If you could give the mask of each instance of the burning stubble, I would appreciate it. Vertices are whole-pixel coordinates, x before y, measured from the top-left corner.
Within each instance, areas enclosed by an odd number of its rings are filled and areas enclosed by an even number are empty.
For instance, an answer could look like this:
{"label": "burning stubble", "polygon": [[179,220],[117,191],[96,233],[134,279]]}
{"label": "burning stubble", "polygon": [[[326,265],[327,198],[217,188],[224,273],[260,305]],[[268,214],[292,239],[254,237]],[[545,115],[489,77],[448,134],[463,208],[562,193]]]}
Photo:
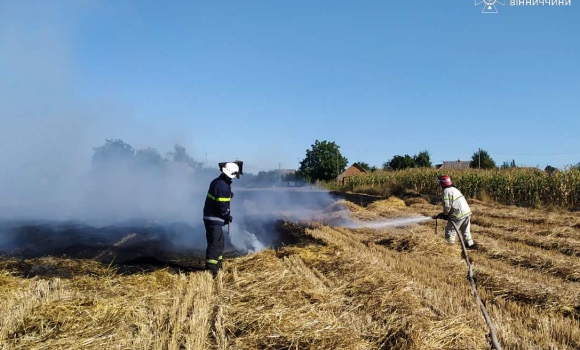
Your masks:
{"label": "burning stubble", "polygon": [[[159,227],[159,234],[181,248],[204,250],[206,242],[202,222],[202,210],[209,181],[219,175],[218,169],[189,173],[182,168],[145,166],[133,169],[109,163],[96,169],[91,161],[94,147],[99,147],[108,139],[129,137],[128,141],[143,147],[154,146],[148,143],[155,135],[136,134],[132,130],[144,129],[130,115],[130,111],[118,106],[117,100],[107,103],[88,101],[79,92],[84,83],[75,61],[72,40],[64,12],[51,5],[23,5],[14,2],[0,4],[0,137],[4,145],[0,149],[0,222],[3,230],[18,230],[14,225],[33,225],[46,228],[45,222],[64,227],[72,222],[87,229],[79,230],[75,242],[86,243],[90,238],[83,238],[83,232],[108,227],[134,227],[137,221],[141,227]],[[230,243],[241,253],[256,251],[275,245],[281,239],[272,224],[279,218],[291,221],[311,221],[335,200],[328,192],[311,189],[242,189],[234,182],[233,186],[236,196],[232,202],[233,221],[229,237]],[[0,249],[4,250],[14,246],[13,236],[7,234],[0,237]],[[45,232],[62,232],[54,227]],[[31,235],[30,244],[38,244]],[[18,242],[25,242],[20,235]]]}

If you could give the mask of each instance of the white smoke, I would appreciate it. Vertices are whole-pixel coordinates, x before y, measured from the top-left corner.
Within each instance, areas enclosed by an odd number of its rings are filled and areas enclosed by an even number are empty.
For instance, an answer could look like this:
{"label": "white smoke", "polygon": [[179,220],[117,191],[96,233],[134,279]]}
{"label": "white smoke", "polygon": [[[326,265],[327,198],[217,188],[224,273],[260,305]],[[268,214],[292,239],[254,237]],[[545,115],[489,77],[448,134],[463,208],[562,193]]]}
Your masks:
{"label": "white smoke", "polygon": [[[201,211],[207,176],[189,176],[170,169],[163,172],[147,169],[130,173],[112,170],[105,173],[95,173],[90,162],[94,147],[102,146],[106,139],[121,139],[136,148],[154,147],[159,145],[149,144],[150,139],[159,139],[156,135],[137,133],[144,128],[132,117],[128,101],[118,100],[114,97],[98,100],[89,100],[78,92],[86,87],[82,74],[74,59],[75,54],[67,15],[73,8],[82,13],[83,6],[66,8],[52,3],[0,2],[0,138],[2,142],[0,149],[0,220],[22,219],[63,220],[82,220],[98,225],[106,225],[125,220],[147,218],[153,221],[191,220],[201,217]],[[165,125],[169,133],[181,134],[179,126],[167,121]],[[166,145],[167,149],[157,149],[162,155],[182,140],[175,139]]]}
{"label": "white smoke", "polygon": [[268,247],[272,248],[280,244],[281,235],[276,226],[276,220],[282,220],[294,222],[309,222],[313,220],[325,209],[335,201],[329,191],[309,188],[258,188],[252,189],[236,188],[236,183],[234,179],[233,188],[235,195],[232,201],[231,208],[234,219],[231,225],[229,238],[233,246],[241,253],[247,253],[260,251]]}
{"label": "white smoke", "polygon": [[[254,234],[245,229],[241,229],[239,225],[232,225],[231,232],[229,236],[231,242],[238,252],[243,253],[252,253],[261,251],[266,248],[266,245],[258,239],[258,237]],[[272,236],[276,233],[272,232]]]}
{"label": "white smoke", "polygon": [[[0,137],[0,220],[39,220],[80,221],[94,226],[119,225],[130,220],[138,220],[144,224],[157,223],[168,225],[178,222],[183,225],[172,226],[174,241],[185,247],[205,247],[205,234],[202,221],[202,210],[209,183],[220,172],[198,173],[192,174],[175,169],[145,169],[129,172],[122,169],[110,168],[105,172],[95,172],[90,162],[94,147],[102,146],[106,139],[121,139],[136,148],[155,147],[149,140],[158,139],[159,135],[142,133],[141,130],[156,130],[152,127],[136,123],[131,114],[130,103],[112,99],[89,100],[79,93],[85,85],[80,68],[76,65],[74,48],[64,12],[52,4],[39,2],[33,5],[18,1],[0,3]],[[233,186],[236,195],[232,202],[232,213],[234,217],[229,238],[239,252],[259,251],[276,243],[279,238],[272,221],[278,217],[296,221],[309,221],[334,201],[326,191],[265,189],[248,190],[238,189],[235,180]],[[179,125],[172,126],[168,120],[164,125],[178,136],[182,134]],[[12,244],[0,236],[0,246]],[[168,148],[183,140],[175,139],[168,143]],[[157,149],[162,155],[172,149]]]}
{"label": "white smoke", "polygon": [[280,234],[273,223],[276,218],[297,223],[307,224],[314,221],[334,226],[350,228],[365,228],[380,229],[409,226],[430,220],[432,217],[408,217],[370,221],[357,221],[352,219],[348,208],[337,212],[328,209],[339,198],[335,198],[327,191],[321,190],[299,189],[255,189],[251,191],[239,191],[238,201],[234,198],[233,210],[234,216],[239,213],[241,224],[232,223],[230,238],[232,244],[240,253],[247,253],[259,251],[276,244]]}

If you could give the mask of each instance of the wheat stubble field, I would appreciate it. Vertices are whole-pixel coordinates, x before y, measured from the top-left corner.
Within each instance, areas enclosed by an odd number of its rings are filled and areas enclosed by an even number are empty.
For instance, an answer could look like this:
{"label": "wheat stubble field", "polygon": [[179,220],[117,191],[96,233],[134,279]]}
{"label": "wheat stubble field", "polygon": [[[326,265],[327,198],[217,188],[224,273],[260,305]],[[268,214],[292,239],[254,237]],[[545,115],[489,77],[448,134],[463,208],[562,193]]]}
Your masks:
{"label": "wheat stubble field", "polygon": [[[26,260],[7,256],[0,259],[0,349],[490,349],[488,330],[467,279],[467,266],[459,245],[449,246],[443,241],[443,221],[436,235],[434,221],[404,227],[377,229],[353,229],[331,226],[326,219],[348,209],[354,219],[371,220],[436,214],[441,208],[422,198],[397,199],[393,197],[364,207],[345,201],[336,202],[323,213],[320,221],[306,224],[279,221],[277,229],[295,238],[298,243],[227,259],[224,272],[214,281],[207,272],[160,268],[128,273],[94,260],[49,256]],[[491,317],[503,349],[580,349],[580,213],[520,208],[470,200],[474,213],[472,231],[480,250],[470,252],[479,293]]]}

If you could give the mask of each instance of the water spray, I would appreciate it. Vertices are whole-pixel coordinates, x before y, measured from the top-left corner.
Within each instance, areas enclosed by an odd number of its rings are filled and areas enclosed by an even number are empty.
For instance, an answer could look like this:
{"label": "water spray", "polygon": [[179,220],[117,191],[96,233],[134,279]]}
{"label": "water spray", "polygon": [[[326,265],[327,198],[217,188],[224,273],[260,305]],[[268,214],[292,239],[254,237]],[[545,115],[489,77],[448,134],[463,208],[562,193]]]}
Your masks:
{"label": "water spray", "polygon": [[350,228],[372,228],[376,229],[390,227],[397,227],[408,226],[433,219],[430,217],[422,217],[400,218],[369,222],[348,222],[343,224],[339,224],[339,226]]}

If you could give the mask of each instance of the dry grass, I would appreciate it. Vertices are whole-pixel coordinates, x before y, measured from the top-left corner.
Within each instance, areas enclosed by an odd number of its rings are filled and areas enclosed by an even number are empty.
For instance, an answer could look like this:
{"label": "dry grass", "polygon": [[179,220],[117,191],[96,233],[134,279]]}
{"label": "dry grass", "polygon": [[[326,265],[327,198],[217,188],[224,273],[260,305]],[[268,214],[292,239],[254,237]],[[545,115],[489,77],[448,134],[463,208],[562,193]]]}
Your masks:
{"label": "dry grass", "polygon": [[402,200],[396,197],[390,197],[384,200],[376,201],[368,205],[367,210],[377,213],[381,215],[388,216],[394,213],[398,213],[402,209],[406,207],[406,203]]}
{"label": "dry grass", "polygon": [[342,219],[347,218],[356,221],[371,221],[380,219],[380,215],[378,213],[365,209],[364,207],[345,200],[339,200],[330,206],[325,210],[324,214],[326,218],[320,218],[317,222],[331,223],[333,219]]}
{"label": "dry grass", "polygon": [[[59,277],[41,278],[35,277],[30,279],[11,276],[8,270],[3,270],[0,291],[0,341],[9,349],[31,349],[64,348],[71,349],[136,348],[159,349],[186,347],[192,349],[204,349],[208,346],[209,323],[213,299],[212,280],[209,274],[177,275],[161,270],[148,274],[120,276],[102,265],[100,274],[84,275],[64,279]],[[49,258],[44,268],[49,269],[55,259]],[[87,262],[87,270],[95,269],[95,262]],[[79,262],[71,262],[75,267]],[[65,260],[61,266],[70,262]]]}
{"label": "dry grass", "polygon": [[[442,224],[435,235],[434,221],[408,227],[377,229],[349,229],[313,222],[308,228],[298,225],[287,227],[317,243],[287,246],[226,260],[224,272],[214,281],[207,272],[185,274],[166,269],[146,273],[123,274],[111,267],[94,261],[50,257],[27,260],[0,259],[0,349],[411,349],[489,349],[488,330],[466,279],[467,268],[458,245],[450,246],[443,239]],[[478,289],[496,328],[503,349],[580,349],[580,258],[580,213],[527,209],[470,201],[474,213],[472,232],[481,249],[468,253],[474,265]],[[437,213],[441,209],[420,198],[413,200],[385,199],[365,207],[342,201],[327,209],[326,216],[349,214],[360,221]]]}

